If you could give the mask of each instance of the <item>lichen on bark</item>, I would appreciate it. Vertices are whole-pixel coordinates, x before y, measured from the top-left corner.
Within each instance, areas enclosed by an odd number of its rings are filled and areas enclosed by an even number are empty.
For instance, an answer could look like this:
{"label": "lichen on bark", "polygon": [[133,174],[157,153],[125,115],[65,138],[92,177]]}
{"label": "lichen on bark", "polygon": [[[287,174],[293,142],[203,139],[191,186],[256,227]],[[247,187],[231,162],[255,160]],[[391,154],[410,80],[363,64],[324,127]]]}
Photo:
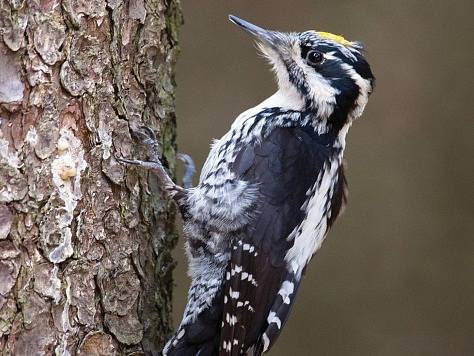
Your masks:
{"label": "lichen on bark", "polygon": [[47,0],[0,1],[0,354],[104,355],[159,352],[170,330],[172,249],[176,239],[173,204],[165,200],[156,178],[145,172],[119,164],[115,156],[145,157],[131,136],[131,128],[146,125],[157,132],[164,160],[173,171],[175,162],[174,67],[178,51],[177,32],[182,20],[178,0]]}

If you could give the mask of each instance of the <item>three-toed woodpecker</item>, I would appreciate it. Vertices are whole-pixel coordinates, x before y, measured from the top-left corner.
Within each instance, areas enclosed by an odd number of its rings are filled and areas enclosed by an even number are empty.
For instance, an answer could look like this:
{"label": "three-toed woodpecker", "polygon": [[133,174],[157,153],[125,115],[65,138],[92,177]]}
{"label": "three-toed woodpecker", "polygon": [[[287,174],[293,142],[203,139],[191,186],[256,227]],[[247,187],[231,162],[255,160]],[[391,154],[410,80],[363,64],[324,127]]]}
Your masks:
{"label": "three-toed woodpecker", "polygon": [[163,350],[163,355],[187,356],[242,355],[250,351],[259,356],[273,345],[287,319],[306,266],[325,238],[326,234],[346,202],[346,185],[342,161],[346,134],[353,121],[361,115],[374,85],[374,78],[368,63],[363,57],[361,44],[330,33],[312,31],[289,33],[266,30],[231,15],[230,20],[254,36],[261,51],[272,65],[278,81],[278,91],[263,102],[239,115],[226,134],[214,143],[202,170],[199,183],[196,187],[175,185],[155,156],[152,162],[128,160],[123,161],[153,168],[169,193],[178,204],[184,219],[189,271],[192,281],[182,322]]}

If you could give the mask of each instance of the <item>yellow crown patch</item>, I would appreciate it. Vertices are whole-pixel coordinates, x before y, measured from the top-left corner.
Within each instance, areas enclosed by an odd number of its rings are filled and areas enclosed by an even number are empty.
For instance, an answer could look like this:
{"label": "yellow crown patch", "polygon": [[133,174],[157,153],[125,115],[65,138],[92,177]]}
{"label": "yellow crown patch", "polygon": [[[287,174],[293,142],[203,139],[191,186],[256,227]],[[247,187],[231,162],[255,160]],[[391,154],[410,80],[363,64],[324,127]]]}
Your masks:
{"label": "yellow crown patch", "polygon": [[320,37],[334,41],[342,45],[350,47],[353,45],[351,41],[346,40],[343,36],[337,35],[327,32],[316,32]]}

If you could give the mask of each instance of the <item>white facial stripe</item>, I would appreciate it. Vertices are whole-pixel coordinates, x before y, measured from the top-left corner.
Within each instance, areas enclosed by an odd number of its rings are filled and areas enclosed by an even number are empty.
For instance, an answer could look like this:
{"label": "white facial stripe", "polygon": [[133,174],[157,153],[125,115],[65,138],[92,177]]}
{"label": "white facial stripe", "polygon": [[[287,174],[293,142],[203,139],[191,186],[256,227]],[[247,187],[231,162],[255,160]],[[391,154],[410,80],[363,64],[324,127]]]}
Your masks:
{"label": "white facial stripe", "polygon": [[360,53],[358,49],[355,47],[348,47],[346,46],[333,41],[322,40],[321,43],[323,43],[329,46],[338,46],[340,52],[348,58],[353,59],[351,60],[356,60],[356,57],[354,53]]}
{"label": "white facial stripe", "polygon": [[335,51],[331,51],[333,52],[328,52],[323,54],[324,58],[327,60],[341,60],[333,54],[335,54]]}
{"label": "white facial stripe", "polygon": [[331,86],[330,82],[324,78],[321,74],[317,73],[314,69],[306,65],[305,64],[305,69],[306,79],[309,87],[311,91],[310,95],[311,95],[317,108],[317,113],[320,118],[327,118],[333,113],[336,102],[336,95],[340,93],[339,90]]}

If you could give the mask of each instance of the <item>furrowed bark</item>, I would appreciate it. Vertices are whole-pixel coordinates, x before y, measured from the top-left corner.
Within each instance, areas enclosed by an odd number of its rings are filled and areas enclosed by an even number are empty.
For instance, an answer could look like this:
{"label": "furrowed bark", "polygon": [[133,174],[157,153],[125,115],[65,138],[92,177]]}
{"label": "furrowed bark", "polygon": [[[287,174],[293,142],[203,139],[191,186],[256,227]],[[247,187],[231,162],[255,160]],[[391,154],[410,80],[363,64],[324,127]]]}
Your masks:
{"label": "furrowed bark", "polygon": [[170,315],[173,263],[169,252],[177,240],[174,225],[175,208],[166,200],[155,177],[142,170],[118,164],[115,156],[144,158],[144,150],[131,138],[130,128],[146,125],[155,131],[161,145],[163,160],[173,172],[175,159],[174,66],[177,54],[177,31],[182,21],[178,0],[0,0],[0,355],[99,355],[159,352],[171,327]]}

